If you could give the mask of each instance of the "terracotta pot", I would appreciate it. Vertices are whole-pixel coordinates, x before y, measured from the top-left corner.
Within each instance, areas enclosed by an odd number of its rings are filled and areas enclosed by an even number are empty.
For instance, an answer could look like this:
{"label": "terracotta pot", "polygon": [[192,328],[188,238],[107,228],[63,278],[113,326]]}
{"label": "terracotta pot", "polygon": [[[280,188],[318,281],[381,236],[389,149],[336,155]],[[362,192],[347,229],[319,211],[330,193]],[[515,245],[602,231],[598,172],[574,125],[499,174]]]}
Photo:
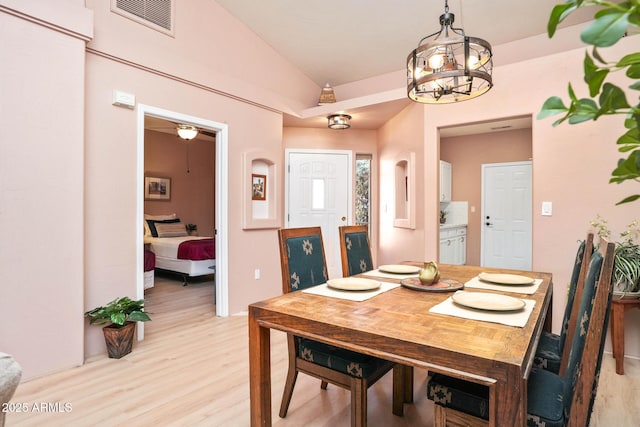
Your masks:
{"label": "terracotta pot", "polygon": [[132,351],[133,341],[135,329],[135,322],[127,322],[123,327],[117,328],[113,325],[103,327],[103,331],[107,348],[109,358],[113,358],[118,359],[128,354]]}

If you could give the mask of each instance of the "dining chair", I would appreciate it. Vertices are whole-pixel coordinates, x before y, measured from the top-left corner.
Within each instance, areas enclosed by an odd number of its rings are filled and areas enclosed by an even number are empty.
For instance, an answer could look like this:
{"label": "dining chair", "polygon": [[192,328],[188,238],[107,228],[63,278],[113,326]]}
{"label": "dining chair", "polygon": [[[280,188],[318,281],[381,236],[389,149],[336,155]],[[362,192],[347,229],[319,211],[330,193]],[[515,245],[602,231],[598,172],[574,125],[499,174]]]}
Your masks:
{"label": "dining chair", "polygon": [[572,341],[575,328],[577,313],[579,306],[573,302],[581,300],[583,289],[584,280],[593,250],[593,245],[594,233],[588,233],[586,239],[580,243],[575,258],[567,295],[567,301],[563,316],[562,326],[560,334],[544,331],[541,336],[536,352],[534,360],[534,365],[564,376],[568,360],[569,352],[569,347],[564,344]]}
{"label": "dining chair", "polygon": [[344,277],[351,276],[373,270],[373,264],[369,239],[368,234],[368,227],[365,225],[357,225],[353,226],[340,226],[339,230],[342,271]]}
{"label": "dining chair", "polygon": [[[367,414],[367,389],[393,368],[393,414],[403,416],[404,367],[392,362],[287,333],[289,364],[279,415],[282,419],[286,416],[298,374],[298,371],[320,379],[322,389],[327,389],[328,382],[351,391],[351,426],[366,426]],[[278,229],[283,293],[298,291],[327,282],[328,277],[322,236],[320,227]]]}
{"label": "dining chair", "polygon": [[[614,264],[614,244],[602,239],[597,252],[593,253],[586,276],[578,311],[578,316],[572,341],[565,375],[560,375],[537,367],[533,367],[527,382],[527,425],[554,427],[559,426],[582,427],[588,425],[594,403],[601,364],[613,287],[611,278]],[[457,425],[488,426],[490,408],[488,387],[483,386],[441,374],[434,374],[427,386],[427,395],[435,404],[434,427]]]}

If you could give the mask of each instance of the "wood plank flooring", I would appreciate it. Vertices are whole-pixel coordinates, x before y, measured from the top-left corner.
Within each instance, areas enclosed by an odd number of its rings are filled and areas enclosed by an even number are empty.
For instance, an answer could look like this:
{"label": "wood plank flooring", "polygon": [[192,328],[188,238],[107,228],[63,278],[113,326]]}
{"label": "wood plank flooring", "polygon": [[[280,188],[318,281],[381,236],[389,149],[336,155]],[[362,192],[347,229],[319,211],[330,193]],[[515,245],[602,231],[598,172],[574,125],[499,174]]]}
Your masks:
{"label": "wood plank flooring", "polygon": [[[192,281],[185,287],[171,276],[156,276],[156,287],[146,292],[147,310],[152,313],[153,320],[145,324],[146,340],[135,344],[133,352],[119,360],[109,359],[104,355],[92,357],[82,366],[23,383],[18,388],[11,402],[26,404],[27,412],[7,414],[6,427],[37,426],[249,426],[248,345],[246,316],[216,317],[213,302],[214,289],[212,281]],[[301,374],[298,378],[288,415],[284,420],[277,416],[287,367],[285,334],[275,331],[272,335],[272,409],[274,426],[349,426],[349,392],[330,385],[325,392],[320,389],[319,381]],[[616,375],[611,354],[605,354],[591,427],[615,426],[634,427],[640,424],[640,361],[631,359],[625,361],[625,376]],[[368,390],[368,418],[370,426],[432,426],[433,404],[426,397],[426,371],[416,369],[414,404],[405,405],[405,417],[396,417],[391,414],[391,373]]]}

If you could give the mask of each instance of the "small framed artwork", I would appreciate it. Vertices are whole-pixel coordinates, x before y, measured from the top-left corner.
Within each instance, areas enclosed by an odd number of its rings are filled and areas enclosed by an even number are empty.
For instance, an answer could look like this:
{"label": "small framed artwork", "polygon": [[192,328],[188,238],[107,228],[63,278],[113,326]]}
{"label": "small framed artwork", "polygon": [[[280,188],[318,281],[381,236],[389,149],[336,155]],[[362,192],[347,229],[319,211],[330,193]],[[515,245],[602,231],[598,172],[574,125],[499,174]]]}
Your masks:
{"label": "small framed artwork", "polygon": [[252,200],[266,200],[266,179],[267,179],[266,175],[252,174]]}
{"label": "small framed artwork", "polygon": [[165,201],[169,201],[171,198],[171,178],[163,177],[158,177],[146,176],[144,183],[144,196],[145,200]]}

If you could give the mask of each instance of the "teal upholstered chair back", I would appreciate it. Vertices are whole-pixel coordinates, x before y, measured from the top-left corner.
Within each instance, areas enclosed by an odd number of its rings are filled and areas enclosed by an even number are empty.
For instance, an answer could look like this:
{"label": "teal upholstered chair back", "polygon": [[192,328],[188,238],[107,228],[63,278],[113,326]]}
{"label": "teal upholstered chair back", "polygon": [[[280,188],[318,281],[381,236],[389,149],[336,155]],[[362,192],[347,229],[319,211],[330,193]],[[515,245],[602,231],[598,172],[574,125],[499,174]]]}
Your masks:
{"label": "teal upholstered chair back", "polygon": [[283,292],[286,293],[311,287],[326,282],[328,278],[322,236],[320,227],[309,227],[305,228],[285,229],[279,230],[280,254],[285,258],[281,260],[283,286]]}
{"label": "teal upholstered chair back", "polygon": [[575,298],[578,281],[584,257],[585,249],[587,244],[586,240],[581,242],[576,255],[571,277],[569,287],[567,299],[567,303],[565,308],[560,336],[560,351],[563,348],[569,327],[570,316]]}
{"label": "teal upholstered chair back", "polygon": [[584,286],[583,296],[582,297],[577,319],[576,328],[571,345],[571,349],[566,374],[565,372],[564,392],[565,414],[568,415],[573,398],[574,390],[584,349],[586,337],[590,322],[597,285],[603,262],[603,257],[601,253],[597,252],[592,255]]}
{"label": "teal upholstered chair back", "polygon": [[359,226],[345,226],[339,227],[343,276],[350,276],[373,270],[373,265],[367,225]]}

